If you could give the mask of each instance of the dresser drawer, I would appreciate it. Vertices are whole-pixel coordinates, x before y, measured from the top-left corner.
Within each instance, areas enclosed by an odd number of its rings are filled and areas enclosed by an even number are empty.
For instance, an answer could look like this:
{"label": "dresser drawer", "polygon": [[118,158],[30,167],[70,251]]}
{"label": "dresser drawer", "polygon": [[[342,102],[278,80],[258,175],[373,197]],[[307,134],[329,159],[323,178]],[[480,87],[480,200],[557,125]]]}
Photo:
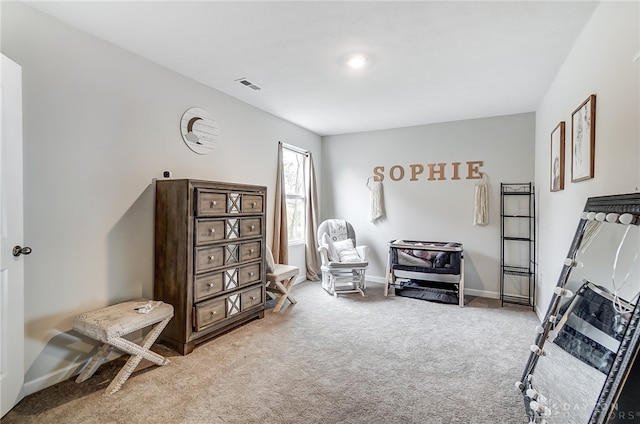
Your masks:
{"label": "dresser drawer", "polygon": [[263,289],[262,285],[257,287],[241,293],[241,307],[243,311],[247,310],[254,306],[258,305],[262,303],[262,297]]}
{"label": "dresser drawer", "polygon": [[240,255],[241,261],[246,261],[259,258],[261,255],[261,244],[260,240],[255,242],[243,243],[240,249]]}
{"label": "dresser drawer", "polygon": [[212,192],[197,190],[197,208],[196,212],[198,216],[203,216],[221,214],[225,214],[227,207],[227,194],[225,193]]}
{"label": "dresser drawer", "polygon": [[194,301],[201,301],[226,291],[230,291],[242,286],[254,283],[260,280],[260,264],[256,263],[240,267],[228,268],[221,271],[195,276],[194,281]]}
{"label": "dresser drawer", "polygon": [[200,248],[196,250],[195,267],[195,272],[200,273],[205,271],[210,270],[223,265],[224,261],[223,247],[207,247],[205,248]]}
{"label": "dresser drawer", "polygon": [[240,268],[238,277],[240,286],[245,285],[260,280],[260,264],[255,264],[245,266]]}
{"label": "dresser drawer", "polygon": [[194,279],[194,301],[197,302],[208,298],[216,294],[221,293],[224,289],[224,272],[216,272],[209,274],[199,276]]}
{"label": "dresser drawer", "polygon": [[241,262],[245,262],[256,259],[261,258],[261,242],[257,241],[256,242],[242,243],[229,243],[224,245],[224,264],[229,265]]}
{"label": "dresser drawer", "polygon": [[229,218],[227,219],[200,219],[196,220],[195,231],[195,237],[196,245],[200,245],[223,240],[233,240],[242,237],[242,238],[259,236],[262,232],[261,218]]}
{"label": "dresser drawer", "polygon": [[245,194],[242,198],[242,213],[261,213],[263,209],[263,196],[249,195]]}
{"label": "dresser drawer", "polygon": [[225,239],[225,220],[210,220],[197,220],[196,225],[196,244],[199,245]]}
{"label": "dresser drawer", "polygon": [[195,321],[194,323],[195,331],[199,331],[213,324],[222,320],[227,316],[225,315],[226,309],[226,299],[222,298],[200,303],[200,304],[195,305]]}
{"label": "dresser drawer", "polygon": [[241,220],[240,227],[240,236],[244,238],[245,237],[249,237],[261,235],[262,230],[261,219],[259,218],[246,218]]}

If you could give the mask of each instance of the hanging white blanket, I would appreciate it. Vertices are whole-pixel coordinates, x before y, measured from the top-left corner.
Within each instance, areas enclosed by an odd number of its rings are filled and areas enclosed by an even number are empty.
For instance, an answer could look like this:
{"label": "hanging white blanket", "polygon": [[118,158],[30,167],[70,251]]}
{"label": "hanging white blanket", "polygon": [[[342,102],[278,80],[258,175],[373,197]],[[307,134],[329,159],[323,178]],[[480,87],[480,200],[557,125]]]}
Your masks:
{"label": "hanging white blanket", "polygon": [[368,186],[370,190],[370,215],[369,213],[370,222],[374,223],[377,220],[384,217],[384,206],[382,190],[382,182],[374,180],[368,183]]}
{"label": "hanging white blanket", "polygon": [[488,185],[485,177],[483,175],[483,180],[475,186],[475,197],[474,218],[473,225],[485,225],[489,223],[488,198]]}

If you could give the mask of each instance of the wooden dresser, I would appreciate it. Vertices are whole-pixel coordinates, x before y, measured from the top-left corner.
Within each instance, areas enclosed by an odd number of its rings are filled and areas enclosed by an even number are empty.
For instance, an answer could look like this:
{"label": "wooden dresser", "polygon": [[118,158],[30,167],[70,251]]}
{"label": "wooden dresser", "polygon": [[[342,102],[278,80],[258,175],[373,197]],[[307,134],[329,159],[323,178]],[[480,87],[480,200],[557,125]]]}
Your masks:
{"label": "wooden dresser", "polygon": [[263,318],[265,306],[265,265],[264,260],[266,226],[266,187],[228,183],[184,179],[174,180],[157,180],[156,185],[155,230],[155,268],[154,299],[174,305],[175,315],[161,335],[161,339],[174,347],[183,355],[190,353],[196,345],[255,318]]}

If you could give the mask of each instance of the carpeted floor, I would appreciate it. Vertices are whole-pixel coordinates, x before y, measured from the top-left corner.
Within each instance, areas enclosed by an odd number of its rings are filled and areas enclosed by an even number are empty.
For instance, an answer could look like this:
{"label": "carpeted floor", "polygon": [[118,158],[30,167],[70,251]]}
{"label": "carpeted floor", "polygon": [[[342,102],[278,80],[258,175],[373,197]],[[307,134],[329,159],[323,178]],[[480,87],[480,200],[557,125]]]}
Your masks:
{"label": "carpeted floor", "polygon": [[521,376],[538,321],[531,308],[512,306],[501,308],[497,300],[467,297],[466,307],[392,296],[384,298],[382,284],[369,284],[367,296],[345,295],[335,298],[323,291],[318,282],[304,282],[294,286],[293,293],[299,303],[276,314],[267,309],[264,319],[254,321],[218,338],[199,346],[189,355],[183,357],[159,344],[153,349],[171,358],[171,363],[161,368],[144,362],[115,395],[106,396],[102,393],[123,362],[123,358],[104,365],[92,378],[78,385],[71,379],[26,397],[2,419],[2,424],[25,423],[87,424],[126,423],[212,423],[469,423],[505,424],[527,423],[522,399],[514,384]]}

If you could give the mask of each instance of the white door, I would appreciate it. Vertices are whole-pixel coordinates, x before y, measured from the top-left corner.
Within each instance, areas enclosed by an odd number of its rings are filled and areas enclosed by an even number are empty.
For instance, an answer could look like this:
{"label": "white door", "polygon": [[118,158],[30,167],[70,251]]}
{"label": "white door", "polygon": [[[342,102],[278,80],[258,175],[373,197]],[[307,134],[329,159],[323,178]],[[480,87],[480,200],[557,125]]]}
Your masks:
{"label": "white door", "polygon": [[0,70],[0,132],[1,138],[0,161],[0,338],[0,411],[3,417],[20,399],[20,394],[24,380],[24,263],[26,250],[14,249],[23,246],[23,184],[22,147],[22,98],[21,67],[3,55]]}

